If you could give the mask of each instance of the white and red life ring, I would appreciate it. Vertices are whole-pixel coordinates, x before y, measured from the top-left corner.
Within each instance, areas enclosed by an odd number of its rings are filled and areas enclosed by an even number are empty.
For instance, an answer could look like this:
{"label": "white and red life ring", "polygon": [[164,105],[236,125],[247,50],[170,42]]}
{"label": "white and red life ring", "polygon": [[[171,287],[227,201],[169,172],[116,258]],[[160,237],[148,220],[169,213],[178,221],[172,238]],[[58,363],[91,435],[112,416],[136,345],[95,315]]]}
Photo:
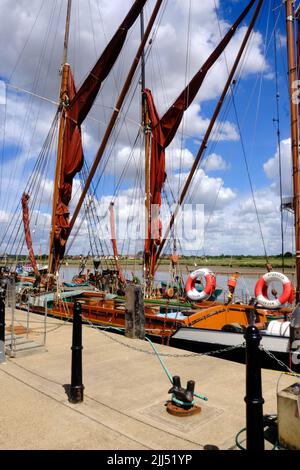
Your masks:
{"label": "white and red life ring", "polygon": [[[294,301],[295,293],[293,285],[289,278],[282,273],[278,272],[271,271],[263,275],[258,281],[255,287],[255,297],[258,304],[266,308],[271,308],[276,309],[282,307],[286,302],[291,303]],[[270,300],[267,293],[269,283],[275,281],[280,282],[283,287],[283,291],[281,295],[278,299]]]}
{"label": "white and red life ring", "polygon": [[[200,268],[189,274],[188,278],[186,282],[185,290],[187,295],[190,300],[200,301],[207,300],[214,293],[216,286],[216,278],[213,272],[205,268]],[[200,293],[195,287],[195,282],[199,275],[203,275],[206,281],[204,289]]]}

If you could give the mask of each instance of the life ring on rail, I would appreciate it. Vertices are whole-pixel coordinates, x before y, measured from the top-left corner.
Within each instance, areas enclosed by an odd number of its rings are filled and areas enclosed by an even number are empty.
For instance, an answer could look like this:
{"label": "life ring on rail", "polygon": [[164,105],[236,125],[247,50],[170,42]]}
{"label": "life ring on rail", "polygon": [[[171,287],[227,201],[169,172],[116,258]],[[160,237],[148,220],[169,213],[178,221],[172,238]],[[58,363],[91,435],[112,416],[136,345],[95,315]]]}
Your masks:
{"label": "life ring on rail", "polygon": [[[283,273],[277,272],[272,271],[265,274],[260,278],[256,284],[255,289],[255,297],[258,304],[263,307],[268,308],[272,308],[276,309],[282,307],[286,302],[291,303],[294,301],[295,295],[295,291],[292,282]],[[273,281],[281,282],[283,287],[283,291],[281,295],[278,299],[270,300],[268,297],[268,284]]]}
{"label": "life ring on rail", "polygon": [[[216,278],[213,272],[205,268],[200,268],[189,274],[186,284],[185,288],[187,296],[190,300],[201,301],[206,300],[214,293],[216,286]],[[195,287],[196,280],[199,275],[204,275],[206,283],[204,289],[199,293]]]}

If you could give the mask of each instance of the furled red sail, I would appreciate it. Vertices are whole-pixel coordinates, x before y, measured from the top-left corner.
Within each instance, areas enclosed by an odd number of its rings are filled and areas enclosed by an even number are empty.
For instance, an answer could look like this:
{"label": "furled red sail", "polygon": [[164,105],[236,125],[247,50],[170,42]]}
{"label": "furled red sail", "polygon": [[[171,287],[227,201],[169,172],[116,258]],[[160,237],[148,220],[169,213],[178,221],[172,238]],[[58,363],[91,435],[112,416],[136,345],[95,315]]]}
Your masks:
{"label": "furled red sail", "polygon": [[81,170],[83,163],[83,153],[81,137],[81,125],[86,117],[92,106],[100,89],[102,83],[109,73],[119,55],[125,41],[128,32],[141,12],[146,0],[136,0],[129,12],[90,73],[78,91],[76,93],[73,77],[69,72],[68,94],[69,104],[66,110],[64,131],[62,147],[62,161],[60,175],[59,192],[55,217],[54,242],[53,248],[54,252],[54,262],[57,267],[64,255],[65,248],[69,233],[69,205],[71,198],[73,180],[76,174]]}
{"label": "furled red sail", "polygon": [[32,243],[32,241],[30,229],[30,218],[29,214],[28,201],[30,196],[26,193],[24,192],[21,199],[22,205],[23,221],[25,236],[26,243],[28,250],[29,254],[29,258],[35,274],[38,275],[39,273],[34,253]]}
{"label": "furled red sail", "polygon": [[[239,26],[253,5],[256,0],[252,0],[245,9],[221,41],[173,104],[167,111],[161,119],[159,118],[150,89],[144,89],[150,117],[152,130],[151,157],[151,169],[150,184],[151,206],[156,205],[161,206],[161,194],[165,178],[165,150],[171,143],[182,120],[183,115],[194,99],[202,84],[207,73],[220,56],[230,41]],[[160,242],[161,228],[161,222],[157,216],[155,220],[150,221],[152,226],[148,228],[148,237],[145,243],[145,252],[152,257],[152,273],[154,272],[156,259],[156,250]],[[153,227],[158,237],[151,237],[151,227],[153,232]]]}
{"label": "furled red sail", "polygon": [[[66,242],[68,238],[69,220],[70,211],[69,210],[69,204],[71,199],[72,193],[73,180],[75,176],[81,169],[83,165],[83,152],[80,126],[70,119],[66,118],[65,122],[62,146],[62,157],[59,182],[60,181],[58,197],[55,216],[54,245],[53,247],[55,264],[62,259],[65,251]],[[71,101],[76,94],[75,85],[72,72],[69,69],[68,79],[67,94]]]}

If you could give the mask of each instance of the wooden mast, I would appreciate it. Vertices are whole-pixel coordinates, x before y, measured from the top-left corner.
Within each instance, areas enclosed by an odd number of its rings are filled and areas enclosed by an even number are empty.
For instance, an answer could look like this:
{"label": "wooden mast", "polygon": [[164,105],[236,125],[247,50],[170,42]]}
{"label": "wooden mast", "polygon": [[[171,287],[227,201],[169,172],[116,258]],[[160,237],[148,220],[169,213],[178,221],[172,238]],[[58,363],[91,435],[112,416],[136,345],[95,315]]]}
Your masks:
{"label": "wooden mast", "polygon": [[62,158],[62,150],[65,116],[66,109],[65,105],[68,99],[67,95],[68,83],[70,68],[69,64],[67,62],[68,49],[70,25],[70,21],[72,5],[72,0],[68,0],[65,31],[63,56],[62,59],[61,78],[60,95],[59,102],[60,120],[58,142],[56,166],[55,170],[54,187],[52,213],[50,239],[50,245],[48,269],[50,274],[54,274],[56,267],[55,260],[53,254],[53,248],[55,229],[55,224],[56,210],[58,199],[60,181],[60,177]]}
{"label": "wooden mast", "polygon": [[184,202],[186,196],[201,158],[205,150],[211,133],[220,111],[229,88],[230,88],[235,73],[250,36],[251,33],[262,6],[263,0],[259,0],[252,18],[237,55],[234,63],[227,80],[210,122],[190,172],[184,186],[173,214],[172,215],[167,229],[162,240],[156,255],[156,260],[158,260],[178,214],[180,208]]}
{"label": "wooden mast", "polygon": [[[298,94],[294,93],[298,90],[297,83],[297,76],[295,56],[294,35],[294,0],[286,0],[286,20],[287,42],[288,65],[290,104],[291,143],[293,186],[293,193],[294,197],[293,201],[294,211],[295,238],[296,260],[296,302],[298,303],[300,299],[300,215],[300,202],[299,195],[300,185],[299,160],[298,111]],[[296,99],[292,99],[296,96]]]}
{"label": "wooden mast", "polygon": [[[144,49],[141,58],[141,81],[142,103],[142,122],[145,138],[145,238],[148,239],[149,235],[149,227],[151,227],[151,206],[150,183],[150,154],[151,132],[149,113],[147,105],[147,101],[144,92],[146,85],[145,62],[145,54]],[[151,281],[150,277],[151,273],[151,258],[148,253],[144,250],[144,293],[145,297],[150,296],[151,286]],[[141,34],[142,39],[144,35],[144,15],[142,11],[140,16]]]}
{"label": "wooden mast", "polygon": [[[150,182],[150,154],[151,132],[150,121],[145,96],[143,100],[145,108],[144,109],[144,122],[145,144],[145,221],[146,237],[148,238],[151,231],[151,205]],[[150,295],[152,290],[151,269],[151,261],[152,257],[148,253],[144,253],[144,265],[145,287],[145,292],[146,296]]]}

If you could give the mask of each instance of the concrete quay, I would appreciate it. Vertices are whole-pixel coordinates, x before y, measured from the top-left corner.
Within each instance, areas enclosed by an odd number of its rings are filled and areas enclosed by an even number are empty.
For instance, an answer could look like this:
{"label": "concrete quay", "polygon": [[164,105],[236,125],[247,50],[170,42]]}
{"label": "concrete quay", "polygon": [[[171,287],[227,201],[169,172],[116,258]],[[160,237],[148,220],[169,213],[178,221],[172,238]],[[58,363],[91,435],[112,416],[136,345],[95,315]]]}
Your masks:
{"label": "concrete quay", "polygon": [[[222,450],[236,449],[235,436],[245,425],[245,366],[209,356],[194,356],[185,351],[164,346],[157,345],[158,352],[173,355],[163,359],[172,375],[179,375],[184,386],[190,378],[196,382],[196,392],[209,397],[207,402],[196,399],[202,409],[201,413],[193,416],[181,418],[168,414],[165,405],[170,396],[168,392],[171,385],[149,342],[129,339],[117,334],[100,331],[89,326],[83,326],[83,382],[85,387],[83,403],[74,405],[69,402],[66,392],[66,385],[70,384],[72,324],[48,317],[46,351],[38,350],[33,354],[12,358],[7,356],[5,364],[0,364],[1,423],[0,434],[0,449],[13,450],[24,449],[39,450],[202,450],[206,444],[216,445]],[[263,394],[265,400],[264,413],[277,413],[277,388],[282,389],[294,382],[295,378],[271,370],[262,370]],[[43,317],[30,313],[31,337],[38,339],[43,327]],[[26,323],[26,313],[18,311],[15,315],[19,327]],[[245,447],[245,432],[239,439]],[[271,448],[271,444],[266,443],[266,448]]]}

